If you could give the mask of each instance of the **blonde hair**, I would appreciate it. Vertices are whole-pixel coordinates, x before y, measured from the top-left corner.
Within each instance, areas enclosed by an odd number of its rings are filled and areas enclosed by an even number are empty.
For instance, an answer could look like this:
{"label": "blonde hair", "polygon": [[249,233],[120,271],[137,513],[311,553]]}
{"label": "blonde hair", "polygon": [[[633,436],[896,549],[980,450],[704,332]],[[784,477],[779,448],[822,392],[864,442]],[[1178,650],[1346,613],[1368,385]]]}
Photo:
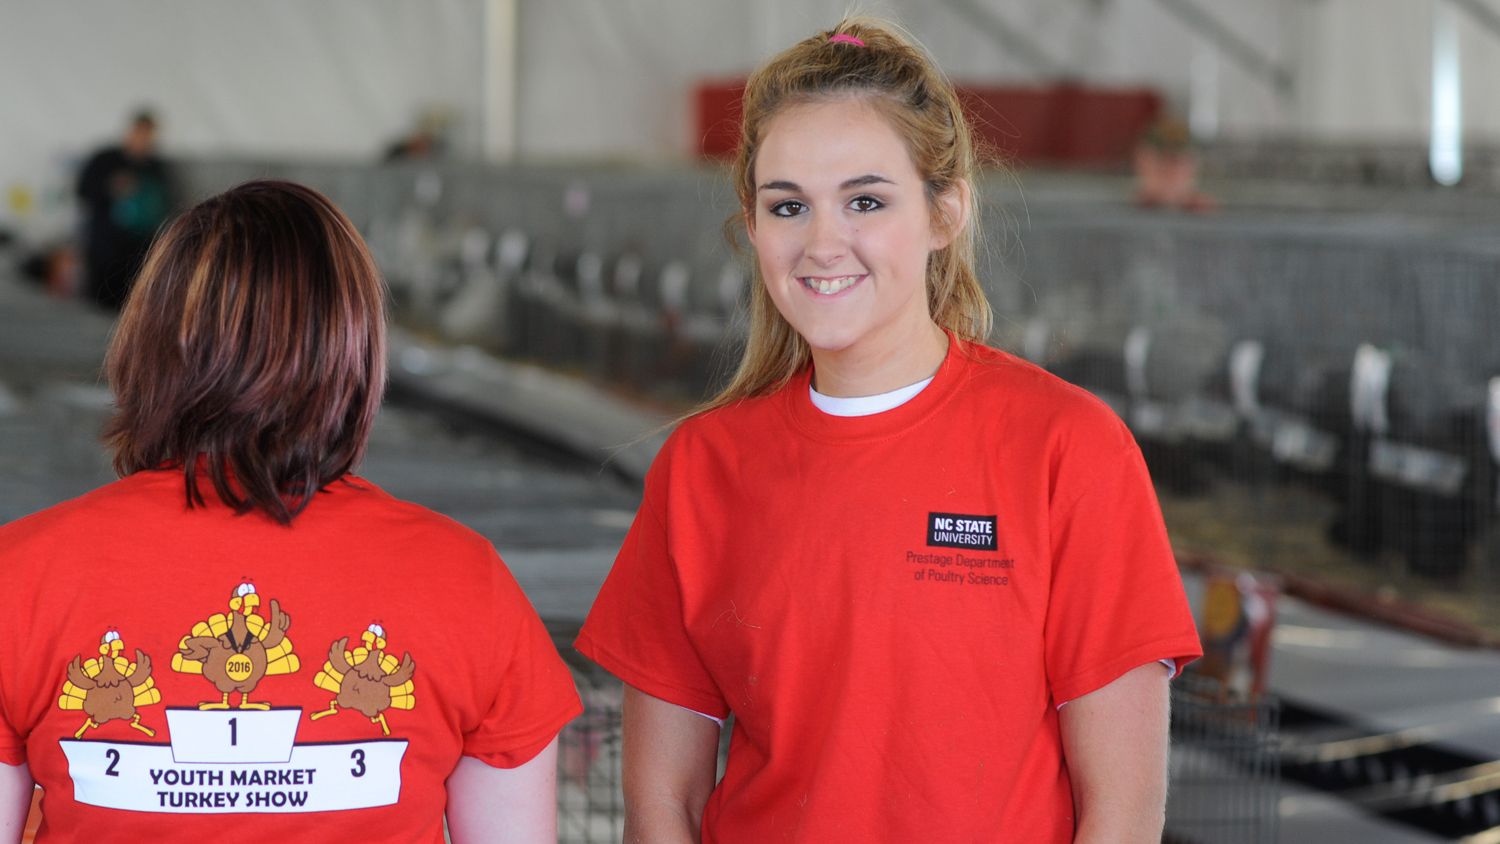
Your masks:
{"label": "blonde hair", "polygon": [[[725,222],[726,234],[733,238],[755,205],[755,160],[770,120],[789,106],[852,95],[868,98],[904,139],[914,165],[923,178],[931,209],[941,224],[952,224],[938,199],[968,182],[968,221],[947,246],[929,255],[927,275],[928,309],[935,323],[964,339],[982,342],[989,334],[993,315],[975,272],[978,205],[975,182],[977,159],[973,138],[955,90],[925,49],[895,24],[866,17],[847,17],[831,30],[818,33],[781,52],[749,77],[743,96],[741,136],[731,173],[741,211]],[[810,362],[810,349],[772,303],[756,264],[753,274],[747,340],[739,365],[729,384],[697,410],[703,412],[779,388]]]}

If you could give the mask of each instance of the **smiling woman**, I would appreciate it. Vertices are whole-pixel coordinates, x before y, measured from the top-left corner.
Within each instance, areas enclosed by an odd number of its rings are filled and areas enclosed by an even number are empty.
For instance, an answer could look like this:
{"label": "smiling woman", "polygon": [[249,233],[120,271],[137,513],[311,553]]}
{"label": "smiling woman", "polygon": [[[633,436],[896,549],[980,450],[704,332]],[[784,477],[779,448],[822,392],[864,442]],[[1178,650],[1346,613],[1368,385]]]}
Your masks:
{"label": "smiling woman", "polygon": [[[779,202],[762,203],[761,192],[814,187],[813,181],[834,171],[854,213],[877,212],[889,197],[897,170],[907,175],[904,204],[896,210],[910,225],[923,208],[927,215],[917,236],[932,241],[911,253],[924,264],[916,276],[924,290],[928,322],[964,340],[983,341],[990,333],[991,311],[975,271],[976,229],[967,223],[976,216],[977,200],[972,190],[977,161],[971,132],[955,90],[926,51],[896,26],[869,19],[850,18],[835,28],[849,39],[815,36],[791,47],[756,72],[742,98],[741,140],[733,164],[733,180],[742,210],[725,227],[732,239],[742,224],[756,246],[759,281],[767,280],[766,251],[756,242],[759,219]],[[811,347],[773,300],[770,283],[755,283],[751,288],[750,329],[745,352],[731,383],[700,410],[715,408],[778,389],[811,362]],[[790,217],[812,209],[806,196],[780,196],[791,203],[774,213]],[[837,155],[851,146],[865,153],[873,169],[862,170]],[[823,281],[849,283],[852,279],[815,272],[819,293]],[[820,156],[835,169],[814,170],[809,159]],[[788,144],[801,116],[800,147]],[[802,180],[777,166],[801,167]],[[870,37],[865,40],[843,31],[856,28]],[[812,132],[809,119],[832,134]]]}
{"label": "smiling woman", "polygon": [[[862,841],[1159,842],[1165,793],[1167,677],[1201,653],[1143,461],[1124,424],[1092,396],[984,344],[991,316],[974,271],[974,159],[967,125],[953,89],[924,51],[891,25],[854,18],[787,49],[749,79],[735,176],[742,224],[758,257],[749,338],[738,372],[727,388],[674,431],[649,473],[641,508],[576,645],[625,682],[626,840],[661,842]],[[714,782],[718,724],[733,712],[734,728],[724,779]]]}
{"label": "smiling woman", "polygon": [[822,393],[838,396],[879,394],[932,375],[947,349],[947,337],[931,318],[925,293],[928,254],[947,246],[964,222],[964,189],[958,186],[935,199],[944,206],[946,225],[937,225],[923,179],[890,121],[861,97],[789,107],[770,120],[755,169],[769,179],[759,186],[746,224],[757,254],[762,283],[778,314],[787,321],[817,359],[816,385]]}

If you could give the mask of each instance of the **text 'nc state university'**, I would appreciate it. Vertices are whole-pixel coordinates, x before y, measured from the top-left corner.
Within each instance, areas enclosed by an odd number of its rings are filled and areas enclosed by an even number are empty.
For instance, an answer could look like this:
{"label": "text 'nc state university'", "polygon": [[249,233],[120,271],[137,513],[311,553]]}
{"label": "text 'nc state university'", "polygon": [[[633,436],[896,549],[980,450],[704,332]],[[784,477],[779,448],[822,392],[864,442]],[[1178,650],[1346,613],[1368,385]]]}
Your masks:
{"label": "text 'nc state university'", "polygon": [[934,512],[929,514],[927,545],[932,546],[967,548],[985,550],[996,550],[996,515],[972,515]]}

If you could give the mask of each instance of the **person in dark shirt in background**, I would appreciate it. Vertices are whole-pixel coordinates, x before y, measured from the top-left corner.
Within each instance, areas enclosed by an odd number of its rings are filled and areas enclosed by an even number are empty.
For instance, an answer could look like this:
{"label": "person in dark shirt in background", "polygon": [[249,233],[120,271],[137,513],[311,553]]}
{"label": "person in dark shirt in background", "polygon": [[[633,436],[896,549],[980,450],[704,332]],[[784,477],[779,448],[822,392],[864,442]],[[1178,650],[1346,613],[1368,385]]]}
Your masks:
{"label": "person in dark shirt in background", "polygon": [[151,111],[136,112],[122,143],[97,150],[84,164],[75,190],[84,207],[83,229],[85,274],[84,294],[100,304],[116,311],[122,306],[152,238],[170,211],[170,174],[164,161],[155,152],[157,121]]}

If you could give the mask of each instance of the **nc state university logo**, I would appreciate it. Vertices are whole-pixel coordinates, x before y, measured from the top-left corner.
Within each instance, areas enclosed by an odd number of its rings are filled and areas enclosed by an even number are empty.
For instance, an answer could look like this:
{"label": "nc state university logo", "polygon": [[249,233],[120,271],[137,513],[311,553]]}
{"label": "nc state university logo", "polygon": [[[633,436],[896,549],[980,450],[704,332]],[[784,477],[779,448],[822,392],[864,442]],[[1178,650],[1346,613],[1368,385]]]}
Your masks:
{"label": "nc state university logo", "polygon": [[973,515],[931,512],[928,519],[927,545],[980,550],[996,550],[996,515]]}

